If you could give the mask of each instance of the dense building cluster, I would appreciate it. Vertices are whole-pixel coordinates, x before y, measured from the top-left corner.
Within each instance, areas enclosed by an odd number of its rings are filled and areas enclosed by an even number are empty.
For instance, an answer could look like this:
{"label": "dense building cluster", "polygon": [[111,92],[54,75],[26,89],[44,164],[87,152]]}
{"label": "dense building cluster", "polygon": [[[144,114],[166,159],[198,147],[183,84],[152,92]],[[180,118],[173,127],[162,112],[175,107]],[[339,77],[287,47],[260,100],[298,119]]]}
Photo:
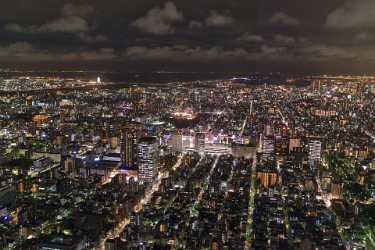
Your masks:
{"label": "dense building cluster", "polygon": [[109,86],[99,80],[83,83],[76,79],[16,77],[0,79],[0,249],[7,249],[289,249],[375,249],[375,85],[372,78],[356,77],[304,77],[302,86],[295,81],[252,76],[227,80],[168,83],[155,85],[129,84],[125,86]]}

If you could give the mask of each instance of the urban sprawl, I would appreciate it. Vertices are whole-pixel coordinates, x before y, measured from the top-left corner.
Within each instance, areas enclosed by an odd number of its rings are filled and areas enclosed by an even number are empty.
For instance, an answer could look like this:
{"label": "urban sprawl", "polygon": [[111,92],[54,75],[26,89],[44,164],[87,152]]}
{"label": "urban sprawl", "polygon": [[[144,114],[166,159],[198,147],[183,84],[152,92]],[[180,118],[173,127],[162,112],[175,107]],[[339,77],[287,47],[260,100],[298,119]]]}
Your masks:
{"label": "urban sprawl", "polygon": [[[115,87],[98,78],[90,81],[49,77],[0,77],[0,249],[50,250],[69,249],[104,249],[108,250],[129,249],[320,249],[375,249],[375,82],[373,77],[319,76],[291,79],[275,84],[271,75],[264,77],[255,75],[248,78],[238,77],[223,80],[183,82],[159,84],[131,84]],[[257,84],[249,84],[249,80],[255,80]]]}

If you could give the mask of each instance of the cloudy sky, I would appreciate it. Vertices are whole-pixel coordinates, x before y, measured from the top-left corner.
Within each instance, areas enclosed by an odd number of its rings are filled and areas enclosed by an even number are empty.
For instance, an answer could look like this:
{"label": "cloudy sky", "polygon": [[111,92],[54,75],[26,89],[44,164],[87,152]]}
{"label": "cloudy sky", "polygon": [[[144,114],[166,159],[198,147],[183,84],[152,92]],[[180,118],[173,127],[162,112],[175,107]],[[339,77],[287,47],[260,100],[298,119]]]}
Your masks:
{"label": "cloudy sky", "polygon": [[10,65],[36,67],[80,67],[84,68],[97,67],[148,71],[153,70],[216,71],[275,71],[341,73],[354,72],[361,73],[370,72],[375,73],[375,0],[203,0],[197,1],[177,0],[173,1],[153,0],[85,0],[0,0],[0,61],[3,66]]}

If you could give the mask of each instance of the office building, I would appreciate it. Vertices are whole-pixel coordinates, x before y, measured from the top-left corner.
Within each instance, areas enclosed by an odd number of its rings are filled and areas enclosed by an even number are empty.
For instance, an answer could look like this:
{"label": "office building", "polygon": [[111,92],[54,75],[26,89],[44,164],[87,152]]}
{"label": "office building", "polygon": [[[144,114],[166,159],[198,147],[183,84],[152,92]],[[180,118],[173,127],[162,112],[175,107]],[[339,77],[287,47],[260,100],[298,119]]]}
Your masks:
{"label": "office building", "polygon": [[314,166],[320,161],[321,153],[321,142],[319,141],[310,141],[308,145],[308,158],[310,165],[314,165]]}
{"label": "office building", "polygon": [[149,183],[153,180],[157,173],[158,148],[157,138],[153,137],[144,137],[139,140],[137,147],[137,151],[138,175],[140,183]]}

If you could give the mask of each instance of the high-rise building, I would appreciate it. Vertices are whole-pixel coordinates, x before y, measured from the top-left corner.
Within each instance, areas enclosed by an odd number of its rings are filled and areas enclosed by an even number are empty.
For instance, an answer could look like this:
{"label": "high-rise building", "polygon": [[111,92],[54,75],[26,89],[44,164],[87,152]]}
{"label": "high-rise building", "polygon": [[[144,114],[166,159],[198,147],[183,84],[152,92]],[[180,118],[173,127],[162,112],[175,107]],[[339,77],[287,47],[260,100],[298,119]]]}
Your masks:
{"label": "high-rise building", "polygon": [[253,112],[253,106],[254,100],[251,100],[250,104],[250,108],[249,113],[251,116]]}
{"label": "high-rise building", "polygon": [[135,164],[136,158],[136,145],[139,138],[141,134],[142,129],[142,125],[138,123],[128,123],[123,126],[121,133],[121,152],[122,164],[127,165],[125,166],[131,167]]}
{"label": "high-rise building", "polygon": [[133,131],[132,131],[128,129],[124,129],[122,132],[122,136],[121,153],[122,163],[128,166],[132,166],[134,163],[135,149],[135,145],[136,137]]}
{"label": "high-rise building", "polygon": [[262,159],[267,160],[273,158],[275,150],[275,142],[273,138],[269,137],[264,137],[262,141],[261,149],[262,155]]}
{"label": "high-rise building", "polygon": [[316,163],[320,161],[321,153],[321,142],[319,141],[310,141],[308,145],[308,158],[309,162],[311,165],[315,165]]}
{"label": "high-rise building", "polygon": [[158,151],[158,143],[156,137],[144,137],[139,140],[137,147],[137,152],[138,174],[138,178],[140,183],[149,183],[153,180],[157,173],[157,169]]}

